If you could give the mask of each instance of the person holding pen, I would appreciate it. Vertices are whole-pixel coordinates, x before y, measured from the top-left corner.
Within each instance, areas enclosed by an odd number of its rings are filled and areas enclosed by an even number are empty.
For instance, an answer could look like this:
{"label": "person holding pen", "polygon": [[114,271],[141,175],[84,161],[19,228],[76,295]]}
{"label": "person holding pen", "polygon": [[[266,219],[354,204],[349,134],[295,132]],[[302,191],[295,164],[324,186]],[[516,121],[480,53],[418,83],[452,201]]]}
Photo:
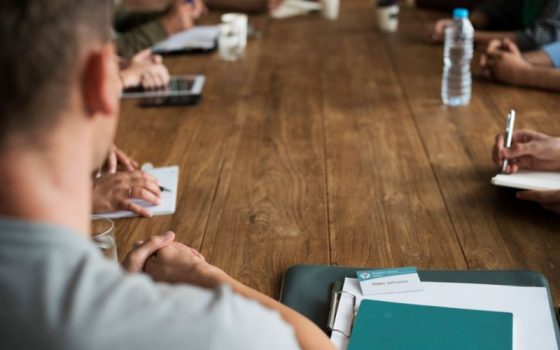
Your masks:
{"label": "person holding pen", "polygon": [[[530,130],[513,130],[511,147],[505,149],[504,144],[505,133],[496,134],[495,143],[492,150],[492,158],[495,164],[501,168],[502,165],[507,158],[509,164],[506,166],[505,173],[510,174],[522,170],[547,171],[560,171],[560,137],[556,137]],[[539,202],[543,208],[560,214],[560,190],[554,191],[521,191],[517,192],[517,198],[524,200]]]}
{"label": "person holding pen", "polygon": [[112,148],[118,122],[120,86],[114,46],[111,40],[112,0],[3,0],[0,5],[0,30],[0,90],[3,97],[0,103],[0,272],[0,333],[4,349],[168,349],[283,349],[333,349],[333,345],[323,332],[308,319],[257,291],[245,286],[205,260],[197,251],[174,241],[174,233],[153,236],[147,231],[145,241],[126,255],[122,266],[105,258],[90,238],[90,226],[92,174],[105,160]]}

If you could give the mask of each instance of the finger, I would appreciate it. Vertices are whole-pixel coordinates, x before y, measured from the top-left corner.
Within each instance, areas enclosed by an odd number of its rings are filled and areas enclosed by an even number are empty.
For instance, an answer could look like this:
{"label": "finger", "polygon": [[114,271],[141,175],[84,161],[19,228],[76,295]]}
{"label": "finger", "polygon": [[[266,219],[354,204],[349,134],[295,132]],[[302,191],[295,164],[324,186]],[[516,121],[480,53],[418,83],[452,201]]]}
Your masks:
{"label": "finger", "polygon": [[148,218],[152,217],[153,215],[148,209],[141,206],[135,203],[134,203],[127,199],[128,200],[123,200],[119,201],[118,205],[120,209],[127,211],[129,211],[138,215],[141,216]]}
{"label": "finger", "polygon": [[162,56],[160,55],[152,55],[151,58],[151,62],[155,64],[161,64],[162,62]]}
{"label": "finger", "polygon": [[495,39],[493,41],[492,39],[488,45],[487,45],[486,49],[486,53],[496,52],[500,50],[502,46],[502,44],[501,40]]}
{"label": "finger", "polygon": [[116,153],[118,162],[122,164],[128,171],[134,171],[135,167],[132,160],[127,154],[120,150],[117,150]]}
{"label": "finger", "polygon": [[486,54],[482,54],[480,58],[479,65],[481,68],[485,68],[486,67],[488,62],[488,58]]}
{"label": "finger", "polygon": [[113,174],[117,172],[117,156],[115,150],[113,150],[109,153],[108,160],[108,170],[109,174]]}
{"label": "finger", "polygon": [[160,203],[160,199],[159,196],[143,188],[135,187],[137,188],[132,188],[131,195],[131,197],[136,199],[140,199],[149,203],[156,205]]}
{"label": "finger", "polygon": [[132,273],[142,271],[147,260],[150,256],[160,249],[165,247],[171,243],[175,239],[175,234],[170,231],[162,235],[153,236],[144,242],[140,246],[129,252],[125,258],[122,263],[123,267],[128,271]]}
{"label": "finger", "polygon": [[507,38],[506,37],[503,41],[503,47],[508,51],[516,55],[517,55],[521,56],[521,52],[520,52],[518,47],[511,39]]}
{"label": "finger", "polygon": [[136,54],[133,58],[133,61],[138,62],[145,61],[149,59],[152,54],[151,51],[151,49],[145,49]]}
{"label": "finger", "polygon": [[524,156],[529,155],[533,156],[537,154],[541,148],[537,142],[532,141],[525,143],[514,143],[511,147],[502,149],[501,154],[504,157],[508,159],[514,158],[518,158]]}
{"label": "finger", "polygon": [[159,183],[156,179],[145,173],[143,173],[140,177],[134,178],[130,183],[130,187],[135,188],[140,188],[148,190],[150,192],[155,195],[159,198],[161,191],[159,188]]}
{"label": "finger", "polygon": [[503,160],[502,150],[504,145],[504,140],[505,136],[503,133],[500,133],[496,134],[495,139],[493,150],[493,158],[495,162],[499,165]]}

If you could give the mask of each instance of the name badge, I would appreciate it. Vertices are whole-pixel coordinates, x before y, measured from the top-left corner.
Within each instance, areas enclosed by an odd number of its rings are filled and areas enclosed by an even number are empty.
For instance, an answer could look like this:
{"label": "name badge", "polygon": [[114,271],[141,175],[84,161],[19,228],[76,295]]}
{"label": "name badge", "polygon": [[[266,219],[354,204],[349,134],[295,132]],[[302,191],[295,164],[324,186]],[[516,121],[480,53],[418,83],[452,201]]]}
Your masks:
{"label": "name badge", "polygon": [[407,292],[418,291],[422,291],[422,285],[418,275],[416,267],[404,267],[402,268],[376,270],[368,270],[358,271],[357,275],[362,291],[363,295],[385,294]]}

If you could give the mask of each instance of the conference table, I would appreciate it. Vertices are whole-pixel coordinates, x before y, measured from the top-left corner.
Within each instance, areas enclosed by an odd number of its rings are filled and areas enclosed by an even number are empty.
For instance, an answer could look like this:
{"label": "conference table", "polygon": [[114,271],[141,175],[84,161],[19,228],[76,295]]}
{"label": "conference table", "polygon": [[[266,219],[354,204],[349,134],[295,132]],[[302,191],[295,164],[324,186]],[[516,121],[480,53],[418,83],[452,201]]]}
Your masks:
{"label": "conference table", "polygon": [[[440,100],[443,47],[426,42],[426,25],[443,14],[407,7],[401,9],[399,30],[395,33],[378,32],[372,0],[343,0],[338,21],[328,21],[318,14],[275,21],[265,15],[250,16],[250,22],[263,36],[249,41],[243,57],[234,63],[221,60],[218,53],[164,57],[172,74],[205,74],[207,79],[202,100],[197,106],[154,108],[139,108],[136,101],[124,101],[116,144],[139,162],[152,162],[155,166],[180,165],[180,174],[175,215],[117,220],[116,231],[120,259],[136,241],[173,229],[177,240],[198,250],[211,262],[245,284],[278,298],[283,272],[293,264],[324,264],[375,268],[413,266],[423,269],[521,269],[542,272],[550,282],[555,302],[560,302],[560,223],[558,215],[544,210],[537,204],[517,200],[513,190],[492,186],[489,179],[498,172],[490,157],[495,134],[504,131],[507,111],[517,109],[517,128],[530,128],[560,136],[560,100],[555,93],[511,87],[486,80],[474,66],[473,98],[467,107],[445,107]],[[219,14],[212,12],[202,23],[219,23]]]}

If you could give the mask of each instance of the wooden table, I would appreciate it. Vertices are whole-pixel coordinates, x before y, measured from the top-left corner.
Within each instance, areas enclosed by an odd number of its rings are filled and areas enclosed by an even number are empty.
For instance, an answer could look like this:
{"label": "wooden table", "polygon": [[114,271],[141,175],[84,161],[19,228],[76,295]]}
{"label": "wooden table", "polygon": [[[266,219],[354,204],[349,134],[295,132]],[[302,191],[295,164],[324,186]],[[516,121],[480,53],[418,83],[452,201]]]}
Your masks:
{"label": "wooden table", "polygon": [[173,74],[201,73],[207,76],[203,102],[197,107],[142,109],[129,102],[124,105],[116,144],[141,162],[150,161],[156,165],[181,165],[177,212],[172,216],[117,221],[118,250],[121,258],[135,241],[169,230],[177,232],[177,240],[200,250],[208,260],[243,282],[272,296],[278,296],[282,274],[291,264],[308,263],[376,267],[416,266],[425,269],[528,269],[543,272],[550,280],[556,302],[560,301],[560,234],[558,217],[533,204],[515,200],[514,192],[490,186],[490,179],[496,171],[489,156],[494,134],[504,130],[506,112],[511,108],[518,109],[518,127],[532,128],[560,136],[560,98],[555,94],[498,85],[476,77],[470,106],[450,109],[440,102],[442,48],[424,42],[425,25],[438,16],[431,12],[404,8],[401,15],[401,27],[396,35],[378,33],[371,0],[343,0],[340,20],[331,23],[316,15],[277,21],[263,16],[251,18],[253,25],[263,33],[262,39],[250,41],[244,58],[234,63],[221,61],[218,54],[165,58]]}

